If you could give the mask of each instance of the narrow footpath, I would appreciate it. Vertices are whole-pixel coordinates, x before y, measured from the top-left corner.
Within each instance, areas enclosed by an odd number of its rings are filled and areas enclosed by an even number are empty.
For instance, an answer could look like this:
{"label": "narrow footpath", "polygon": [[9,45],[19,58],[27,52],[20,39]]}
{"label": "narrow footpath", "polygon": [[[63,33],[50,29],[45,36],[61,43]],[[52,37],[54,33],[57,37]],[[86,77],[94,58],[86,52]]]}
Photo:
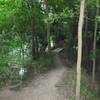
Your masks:
{"label": "narrow footpath", "polygon": [[70,71],[68,68],[63,65],[58,54],[56,54],[55,57],[55,62],[57,67],[49,72],[45,74],[38,76],[34,81],[34,78],[32,82],[30,82],[28,86],[23,88],[18,91],[14,91],[9,89],[8,88],[1,91],[0,94],[0,100],[68,100],[67,97],[67,95],[71,94],[65,89],[67,89],[67,85],[66,82],[63,81],[68,79],[65,77],[68,76]]}

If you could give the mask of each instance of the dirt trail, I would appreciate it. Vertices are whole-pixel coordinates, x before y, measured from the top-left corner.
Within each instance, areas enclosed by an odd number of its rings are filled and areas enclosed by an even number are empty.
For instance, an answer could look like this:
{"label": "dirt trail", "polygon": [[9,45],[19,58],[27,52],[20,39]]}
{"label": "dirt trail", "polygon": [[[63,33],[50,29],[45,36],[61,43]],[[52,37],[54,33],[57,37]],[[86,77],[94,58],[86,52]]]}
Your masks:
{"label": "dirt trail", "polygon": [[[42,75],[38,77],[36,78],[38,79],[31,81],[33,82],[30,82],[28,86],[23,88],[19,91],[12,91],[8,89],[4,89],[4,90],[0,92],[0,100],[67,100],[64,94],[65,93],[67,93],[66,90],[62,89],[63,90],[59,90],[59,88],[60,84],[64,84],[63,81],[63,79],[66,75],[68,71],[68,69],[64,67],[58,55],[56,55],[55,58],[55,63],[57,64],[57,68],[56,68],[53,70],[52,70],[46,74]],[[61,85],[60,89],[62,87]]]}

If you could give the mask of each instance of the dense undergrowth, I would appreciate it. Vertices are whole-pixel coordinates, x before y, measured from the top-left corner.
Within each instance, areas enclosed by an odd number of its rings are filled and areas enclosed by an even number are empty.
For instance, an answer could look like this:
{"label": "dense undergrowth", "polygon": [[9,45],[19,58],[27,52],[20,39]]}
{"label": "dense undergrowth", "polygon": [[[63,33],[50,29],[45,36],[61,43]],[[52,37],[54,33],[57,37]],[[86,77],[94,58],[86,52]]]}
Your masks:
{"label": "dense undergrowth", "polygon": [[[39,59],[33,60],[30,59],[30,57],[28,57],[23,60],[17,58],[17,61],[15,57],[15,60],[14,58],[12,62],[11,58],[9,61],[9,59],[4,62],[0,62],[0,87],[2,87],[6,85],[9,85],[11,82],[19,80],[24,81],[25,81],[33,77],[37,74],[45,73],[46,72],[53,68],[52,66],[53,62],[53,55],[51,54],[46,54],[42,55]],[[26,71],[22,77],[21,75],[20,77],[19,72],[21,68],[27,69],[26,70]],[[10,62],[10,66],[9,64]]]}
{"label": "dense undergrowth", "polygon": [[[90,76],[88,75],[84,72],[85,73],[82,73],[81,87],[81,100],[100,100],[100,91],[95,90],[97,89],[92,88],[91,83]],[[74,70],[75,72],[75,69],[73,69],[73,73],[72,74],[74,75],[71,75],[72,77],[73,78],[68,80],[68,85],[71,91],[72,90],[75,94],[76,83],[75,74]],[[69,100],[75,100],[75,96],[71,96],[73,97],[69,97]]]}
{"label": "dense undergrowth", "polygon": [[[86,68],[85,70],[83,66],[82,70],[81,83],[81,100],[100,100],[100,83],[99,85],[100,82],[96,81],[95,83],[95,87],[93,87],[91,75],[86,72]],[[69,96],[68,100],[75,100],[75,96],[76,84],[76,65],[74,61],[73,63],[73,59],[71,62],[71,59],[67,59],[69,58],[64,55],[67,55],[66,49],[64,49],[63,52],[60,53],[60,57],[63,58],[60,60],[62,60],[66,67],[70,68],[71,71],[70,71],[68,76],[66,76],[67,80],[66,78],[67,83],[66,87],[68,84],[69,89],[68,89],[70,93],[71,96]]]}

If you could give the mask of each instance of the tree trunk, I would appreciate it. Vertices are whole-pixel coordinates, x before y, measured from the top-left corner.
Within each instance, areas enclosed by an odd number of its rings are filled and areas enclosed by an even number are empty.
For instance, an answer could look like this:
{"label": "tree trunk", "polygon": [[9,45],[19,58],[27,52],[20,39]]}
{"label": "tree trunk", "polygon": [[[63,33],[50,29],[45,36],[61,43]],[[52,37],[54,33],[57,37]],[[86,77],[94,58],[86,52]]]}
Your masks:
{"label": "tree trunk", "polygon": [[88,29],[88,17],[87,19],[88,15],[88,12],[86,8],[85,10],[86,14],[85,15],[85,33],[87,33]]}
{"label": "tree trunk", "polygon": [[[94,34],[93,47],[93,55],[95,58],[96,54],[96,38],[98,25],[96,18],[95,19],[95,25],[94,30]],[[96,65],[96,61],[94,57],[93,59],[93,64],[92,75],[92,79],[93,85],[95,82],[95,73]],[[96,15],[97,17],[99,13],[99,8],[97,6]]]}
{"label": "tree trunk", "polygon": [[21,51],[20,54],[21,52],[20,56],[21,54],[21,60],[22,58],[24,62],[24,52],[23,41],[21,41],[21,49],[20,47]]}
{"label": "tree trunk", "polygon": [[35,31],[34,22],[32,20],[32,34],[31,32],[32,36],[32,59],[35,59],[36,57],[36,55],[35,46],[36,48],[35,43]]}
{"label": "tree trunk", "polygon": [[[47,21],[47,39],[48,45],[47,46],[49,51],[51,49],[50,38],[50,23],[51,22]],[[45,0],[46,12],[47,17],[49,17],[49,15],[48,12],[49,14],[48,9],[48,0]]]}
{"label": "tree trunk", "polygon": [[81,76],[81,66],[82,52],[82,31],[84,19],[84,14],[85,6],[84,8],[85,4],[85,0],[81,0],[80,7],[80,14],[78,26],[78,48],[77,61],[77,78],[76,82],[77,80],[76,85],[76,100],[80,100],[80,90]]}
{"label": "tree trunk", "polygon": [[[88,54],[88,50],[87,41],[88,43],[86,36],[87,35],[85,35],[83,39],[84,39],[83,48],[83,60],[84,58],[83,64],[87,70],[88,64],[88,56],[87,58]],[[85,9],[85,32],[84,30],[85,34],[89,33],[88,32],[88,17],[87,19],[88,15],[87,9]]]}
{"label": "tree trunk", "polygon": [[52,49],[51,48],[50,37],[50,23],[48,21],[47,26],[47,38],[48,46],[48,50]]}
{"label": "tree trunk", "polygon": [[39,56],[39,52],[38,47],[39,49],[38,42],[38,37],[36,33],[35,35],[35,39],[36,51],[36,55],[37,59]]}

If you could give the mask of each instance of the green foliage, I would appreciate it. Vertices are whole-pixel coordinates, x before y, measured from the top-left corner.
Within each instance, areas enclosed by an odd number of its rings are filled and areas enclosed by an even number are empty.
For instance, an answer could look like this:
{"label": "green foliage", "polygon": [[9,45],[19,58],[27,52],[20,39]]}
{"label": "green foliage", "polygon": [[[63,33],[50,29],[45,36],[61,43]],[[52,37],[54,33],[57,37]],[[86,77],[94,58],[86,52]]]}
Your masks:
{"label": "green foliage", "polygon": [[[92,89],[91,89],[90,85],[87,85],[91,83],[88,83],[88,84],[83,80],[82,79],[81,86],[81,100],[99,100],[100,96],[98,92]],[[68,82],[68,86],[72,89],[75,89],[76,85],[76,80],[74,78],[73,80],[69,80]],[[75,99],[74,95],[73,97],[69,97],[69,100],[75,100]]]}
{"label": "green foliage", "polygon": [[[38,60],[32,62],[32,67],[34,71],[34,73],[43,73],[48,71],[54,67],[53,63],[54,65],[53,60],[53,56],[51,55],[47,55],[43,57]],[[49,59],[46,59],[47,58]]]}
{"label": "green foliage", "polygon": [[85,39],[91,39],[93,37],[93,33],[89,32],[88,33],[84,33],[83,35]]}
{"label": "green foliage", "polygon": [[86,83],[82,82],[81,87],[81,99],[84,100],[84,99],[87,100],[87,99],[92,100],[99,100],[100,96],[99,96],[98,92],[97,92],[89,87]]}
{"label": "green foliage", "polygon": [[76,81],[71,79],[71,80],[68,81],[68,85],[72,88],[75,88],[76,84]]}
{"label": "green foliage", "polygon": [[[31,74],[31,73],[36,74],[38,74],[46,72],[52,69],[53,67],[54,69],[53,56],[54,55],[47,55],[49,54],[46,55],[41,57],[40,59],[32,61],[32,60],[28,57],[23,60],[22,61],[19,57],[17,58],[16,56],[12,57],[13,56],[6,58],[2,59],[1,57],[0,62],[0,86],[2,86],[8,83],[9,82],[11,82],[21,80],[21,77],[19,75],[19,71],[21,67],[22,67],[26,68],[28,72],[27,71],[27,75],[24,76],[24,80],[28,79]],[[13,64],[15,67],[14,63],[17,64],[15,65],[19,67],[17,68],[13,68]],[[10,66],[7,64],[10,63]]]}
{"label": "green foliage", "polygon": [[[67,46],[66,44],[67,50],[66,49],[68,59],[72,60],[76,59],[76,51],[74,47],[72,46],[76,46],[77,40],[77,28],[79,12],[79,8],[80,0],[48,0],[48,14],[46,13],[44,4],[44,0],[0,0],[0,84],[6,83],[6,80],[9,80],[18,79],[17,75],[18,70],[15,70],[16,74],[9,75],[11,74],[11,70],[8,65],[8,62],[17,62],[15,63],[19,65],[21,64],[25,65],[31,71],[30,67],[36,73],[40,73],[45,72],[51,69],[53,60],[51,56],[45,56],[33,61],[31,58],[32,49],[31,51],[32,43],[32,34],[36,34],[37,38],[38,43],[37,43],[40,56],[41,56],[41,53],[45,52],[45,51],[47,44],[47,22],[50,22],[50,30],[51,34],[50,39],[51,37],[56,46],[57,45],[56,40],[57,42],[57,37],[60,33],[61,34],[63,35],[67,44]],[[99,25],[100,23],[100,16],[95,16],[96,8],[96,7],[100,7],[100,0],[87,0],[86,3],[86,7],[87,11],[86,14],[88,18],[89,16],[88,20],[87,25],[88,23],[87,29],[88,27],[87,32],[83,32],[83,39],[90,41],[93,39],[94,27],[94,25],[95,17]],[[96,51],[96,55],[93,55],[93,51],[91,50],[89,57],[92,60],[100,57],[100,51],[98,48]],[[25,58],[22,57],[19,49],[23,49],[25,45],[26,47],[27,45],[28,54],[29,55]],[[70,86],[74,87],[76,85],[75,84],[74,80],[69,81]],[[97,42],[100,41],[100,35],[98,31],[97,36]],[[85,87],[86,86],[82,85],[82,89],[87,92],[88,90],[84,89]],[[91,49],[93,48],[88,48]],[[47,58],[49,59],[44,59]],[[89,95],[91,94],[90,92]]]}
{"label": "green foliage", "polygon": [[74,12],[67,7],[64,9],[63,10],[63,11],[59,13],[56,14],[56,13],[50,16],[49,18],[45,19],[46,20],[50,22],[50,23],[54,23],[54,21],[58,22],[58,20],[66,18],[72,18],[74,16]]}
{"label": "green foliage", "polygon": [[91,51],[89,57],[91,60],[95,59],[99,57],[100,57],[100,49],[96,49],[95,52],[95,56],[93,52],[95,51]]}
{"label": "green foliage", "polygon": [[99,39],[100,41],[100,34],[98,34],[96,38],[98,42]]}

